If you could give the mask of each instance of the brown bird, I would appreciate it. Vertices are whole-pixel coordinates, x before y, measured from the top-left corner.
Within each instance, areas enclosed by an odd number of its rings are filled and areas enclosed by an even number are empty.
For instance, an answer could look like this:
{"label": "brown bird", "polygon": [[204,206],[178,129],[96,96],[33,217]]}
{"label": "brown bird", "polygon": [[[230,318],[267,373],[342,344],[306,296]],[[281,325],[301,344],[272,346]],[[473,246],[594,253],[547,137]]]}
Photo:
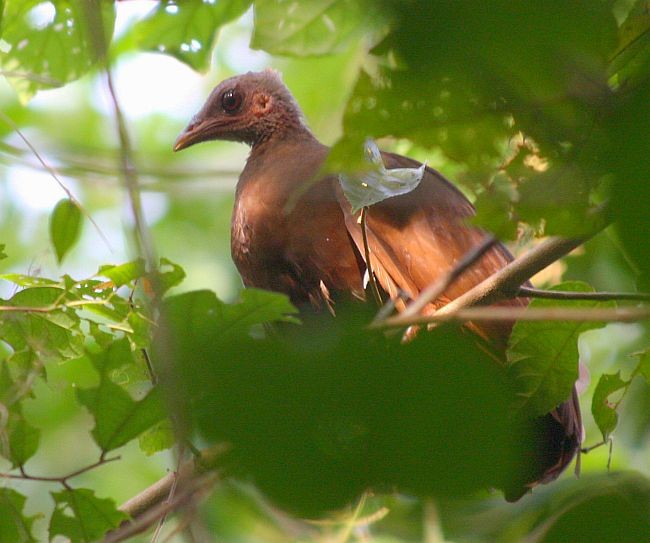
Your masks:
{"label": "brown bird", "polygon": [[[300,108],[276,71],[269,70],[258,73],[252,72],[225,80],[214,89],[203,107],[177,139],[173,150],[179,151],[197,143],[212,140],[227,140],[247,143],[252,149],[237,185],[231,232],[232,256],[245,285],[285,293],[297,305],[308,303],[318,308],[329,307],[339,298],[365,299],[364,277],[366,273],[365,248],[358,214],[353,214],[336,175],[315,179],[330,150],[318,141],[305,124]],[[403,307],[397,296],[402,293],[413,300],[425,288],[449,272],[460,259],[485,239],[486,233],[465,223],[474,213],[473,205],[439,173],[427,166],[419,186],[410,193],[389,198],[368,208],[366,215],[366,229],[371,268],[385,296],[397,300],[398,309]],[[554,480],[572,460],[581,443],[582,423],[575,388],[572,397],[541,419],[545,444],[540,467],[520,491],[511,492],[508,499],[518,499],[529,487]],[[513,258],[504,246],[496,244],[424,311],[433,311],[459,296],[509,263]],[[501,349],[506,345],[513,323],[471,324],[472,329]],[[386,169],[420,167],[420,162],[392,153],[381,153]],[[526,306],[527,299],[518,298],[501,303],[512,306]],[[293,207],[286,205],[301,189],[301,194]]]}

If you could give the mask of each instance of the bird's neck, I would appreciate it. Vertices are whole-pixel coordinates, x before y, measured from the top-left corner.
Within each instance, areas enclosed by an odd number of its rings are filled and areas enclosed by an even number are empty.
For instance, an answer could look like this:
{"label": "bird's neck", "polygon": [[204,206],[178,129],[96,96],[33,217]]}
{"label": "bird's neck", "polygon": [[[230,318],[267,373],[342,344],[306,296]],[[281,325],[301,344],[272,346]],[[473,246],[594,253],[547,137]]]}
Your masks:
{"label": "bird's neck", "polygon": [[328,153],[329,148],[319,142],[307,128],[303,126],[303,130],[294,130],[280,134],[276,134],[264,141],[253,145],[238,184],[238,191],[247,185],[256,185],[263,191],[268,188],[281,193],[302,183],[310,181],[318,172]]}

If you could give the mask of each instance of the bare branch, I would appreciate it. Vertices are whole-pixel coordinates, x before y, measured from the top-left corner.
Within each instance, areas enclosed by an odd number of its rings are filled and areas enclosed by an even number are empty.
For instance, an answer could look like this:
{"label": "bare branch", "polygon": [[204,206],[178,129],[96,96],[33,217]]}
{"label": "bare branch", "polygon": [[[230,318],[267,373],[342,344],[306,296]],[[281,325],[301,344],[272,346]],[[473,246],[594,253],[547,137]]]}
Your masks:
{"label": "bare branch", "polygon": [[175,495],[172,501],[161,501],[144,510],[141,516],[139,516],[133,521],[126,521],[117,529],[107,534],[104,543],[118,543],[146,530],[165,516],[170,513],[176,511],[193,502],[200,499],[207,494],[220,477],[215,473],[207,473],[198,477],[190,478],[180,489]]}
{"label": "bare branch", "polygon": [[216,446],[201,452],[201,456],[185,462],[179,465],[177,471],[170,473],[146,489],[136,496],[130,499],[119,507],[120,510],[125,512],[133,518],[137,518],[160,503],[168,497],[175,482],[182,489],[188,481],[206,471],[215,467],[216,461],[227,449],[223,446]]}
{"label": "bare branch", "polygon": [[69,473],[63,476],[37,476],[29,474],[25,471],[23,466],[19,467],[20,473],[16,474],[8,473],[0,473],[0,478],[33,481],[57,483],[61,484],[67,487],[68,480],[71,479],[105,464],[119,460],[122,457],[118,456],[107,458],[106,459],[103,454],[98,461]]}
{"label": "bare branch", "polygon": [[382,322],[371,323],[370,328],[390,328],[450,321],[470,321],[474,322],[483,321],[573,321],[596,322],[636,322],[650,319],[650,307],[604,308],[583,308],[561,307],[537,308],[490,306],[486,307],[463,307],[450,312],[439,311],[431,315],[404,318],[400,315]]}
{"label": "bare branch", "polygon": [[566,300],[582,300],[603,301],[620,300],[643,301],[650,300],[650,294],[646,293],[598,292],[554,291],[522,286],[517,293],[518,296],[534,298]]}

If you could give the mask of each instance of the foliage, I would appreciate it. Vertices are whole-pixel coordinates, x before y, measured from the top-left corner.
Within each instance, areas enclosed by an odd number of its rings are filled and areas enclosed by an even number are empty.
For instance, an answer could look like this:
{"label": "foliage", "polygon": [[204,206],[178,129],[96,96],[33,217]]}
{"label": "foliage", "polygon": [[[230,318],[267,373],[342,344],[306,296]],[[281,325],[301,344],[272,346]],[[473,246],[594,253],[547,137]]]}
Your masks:
{"label": "foliage", "polygon": [[[320,57],[338,57],[336,71],[349,73],[343,110],[332,109],[325,116],[341,118],[343,133],[331,151],[328,168],[339,172],[344,185],[360,181],[350,173],[368,169],[361,150],[368,137],[382,147],[432,157],[453,174],[477,205],[476,224],[523,245],[532,235],[580,236],[613,224],[568,259],[562,283],[562,270],[553,276],[556,291],[624,290],[650,286],[650,12],[646,0],[516,2],[162,0],[114,36],[115,11],[123,8],[112,0],[0,0],[0,68],[19,99],[4,102],[0,113],[1,158],[10,168],[29,166],[30,157],[10,134],[17,128],[75,187],[49,213],[49,252],[68,268],[43,271],[30,267],[41,246],[35,238],[26,243],[22,215],[0,198],[0,454],[7,477],[0,488],[0,541],[34,541],[63,535],[72,541],[97,541],[128,518],[116,506],[120,489],[92,478],[96,468],[129,464],[107,455],[126,452],[136,441],[146,456],[172,447],[179,439],[231,447],[219,459],[220,482],[202,516],[222,536],[234,517],[243,519],[226,536],[239,539],[245,530],[259,538],[261,527],[279,541],[295,538],[285,517],[278,522],[250,482],[274,502],[301,516],[322,516],[327,510],[346,508],[368,488],[376,492],[340,523],[342,541],[354,538],[352,526],[372,525],[372,532],[389,540],[423,540],[421,516],[433,518],[425,500],[435,497],[444,536],[457,541],[638,541],[650,538],[648,464],[633,473],[626,463],[645,447],[648,456],[650,357],[646,323],[615,329],[603,322],[517,322],[503,365],[497,364],[478,340],[448,324],[407,344],[365,328],[374,311],[337,306],[337,318],[297,310],[281,295],[245,288],[233,304],[192,282],[190,292],[169,292],[184,281],[189,253],[217,245],[227,252],[227,241],[215,241],[215,221],[226,228],[229,199],[211,207],[186,179],[181,190],[169,154],[176,122],[154,116],[126,128],[137,131],[135,152],[125,135],[108,136],[112,121],[89,98],[106,73],[139,52],[158,52],[206,72],[213,61],[221,72],[226,44],[218,40],[252,5],[252,47],[288,58],[273,61],[310,88],[308,115],[330,103]],[[579,482],[568,478],[533,492],[514,506],[483,493],[489,486],[507,490],[525,478],[531,422],[567,397],[578,374],[578,357],[591,368],[589,439],[620,437],[613,459],[615,473],[603,473],[607,458],[583,458],[587,473]],[[106,212],[118,175],[142,171],[138,187],[146,191],[152,178],[170,195],[164,219],[147,233],[137,226],[126,234],[135,248],[145,240],[143,254],[78,274],[75,260],[91,230],[89,216]],[[365,207],[419,182],[418,170],[386,171],[373,153],[381,176],[360,178],[381,193],[354,205]],[[79,449],[62,475],[41,474],[65,424],[77,430]],[[77,88],[67,110],[32,106],[27,101],[50,88]],[[613,302],[533,300],[531,309],[614,307]],[[179,237],[175,260],[180,256],[183,267],[146,249],[151,232],[159,249],[170,237]],[[50,508],[14,480],[35,485],[57,485],[47,496]],[[320,533],[311,525],[301,528],[300,539],[315,539],[338,522],[332,515]],[[112,165],[118,146],[127,166],[125,173]],[[213,152],[205,154],[206,168],[215,168]],[[198,153],[191,176],[204,166]],[[48,227],[34,223],[41,240]],[[102,248],[101,261],[116,260]]]}

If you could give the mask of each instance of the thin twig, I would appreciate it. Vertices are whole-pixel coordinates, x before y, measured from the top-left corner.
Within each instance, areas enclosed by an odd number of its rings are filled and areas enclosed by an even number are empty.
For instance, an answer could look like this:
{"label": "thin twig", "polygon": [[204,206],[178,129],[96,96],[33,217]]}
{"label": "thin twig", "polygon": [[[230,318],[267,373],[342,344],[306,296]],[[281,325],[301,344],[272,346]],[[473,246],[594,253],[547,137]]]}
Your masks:
{"label": "thin twig", "polygon": [[0,478],[45,482],[59,483],[67,487],[67,481],[70,479],[92,470],[105,464],[119,460],[121,456],[106,458],[102,455],[99,460],[91,464],[67,474],[63,476],[37,476],[29,474],[25,471],[23,466],[19,466],[20,474],[0,473]]}
{"label": "thin twig", "polygon": [[14,130],[23,141],[43,167],[51,176],[65,193],[70,200],[74,203],[94,227],[110,252],[114,252],[107,237],[103,232],[87,210],[83,206],[80,202],[66,186],[61,180],[53,167],[49,165],[22,132],[14,121],[7,115],[0,110],[0,118],[9,126]]}
{"label": "thin twig", "polygon": [[[169,492],[165,500],[165,503],[169,503],[173,502],[175,493],[177,489],[179,481],[179,471],[181,467],[181,463],[184,452],[184,447],[181,446],[178,452],[178,456],[176,468],[172,474],[172,483],[170,487]],[[159,519],[155,530],[150,543],[156,543],[157,540],[167,519],[167,511]]]}
{"label": "thin twig", "polygon": [[574,321],[597,322],[636,322],[650,319],[650,308],[631,307],[623,308],[583,308],[561,307],[537,308],[493,306],[482,306],[480,307],[464,307],[451,312],[445,312],[439,311],[433,314],[424,316],[418,315],[403,319],[401,315],[381,322],[373,322],[369,327],[381,329],[450,321],[520,321]]}
{"label": "thin twig", "polygon": [[381,307],[383,303],[373,270],[371,262],[371,255],[368,241],[366,220],[367,214],[367,207],[362,207],[360,214],[360,223],[364,248],[364,253],[369,281],[373,295],[378,306]]}
{"label": "thin twig", "polygon": [[132,157],[133,154],[128,131],[123,113],[117,97],[110,67],[107,61],[105,69],[106,86],[112,105],[117,127],[120,144],[120,159],[122,176],[129,198],[129,202],[134,222],[134,237],[139,254],[144,256],[149,271],[154,271],[157,267],[155,255],[145,223],[141,200],[137,174]]}
{"label": "thin twig", "polygon": [[418,314],[431,302],[435,300],[442,294],[470,268],[474,264],[483,257],[483,255],[493,247],[498,241],[493,235],[487,235],[481,243],[466,253],[449,272],[425,288],[419,295],[400,315],[404,318],[409,318]]}
{"label": "thin twig", "polygon": [[517,295],[524,297],[548,299],[571,300],[586,300],[601,301],[622,300],[643,301],[650,300],[650,294],[646,293],[614,292],[585,292],[563,291],[557,291],[547,290],[523,286],[520,287]]}

